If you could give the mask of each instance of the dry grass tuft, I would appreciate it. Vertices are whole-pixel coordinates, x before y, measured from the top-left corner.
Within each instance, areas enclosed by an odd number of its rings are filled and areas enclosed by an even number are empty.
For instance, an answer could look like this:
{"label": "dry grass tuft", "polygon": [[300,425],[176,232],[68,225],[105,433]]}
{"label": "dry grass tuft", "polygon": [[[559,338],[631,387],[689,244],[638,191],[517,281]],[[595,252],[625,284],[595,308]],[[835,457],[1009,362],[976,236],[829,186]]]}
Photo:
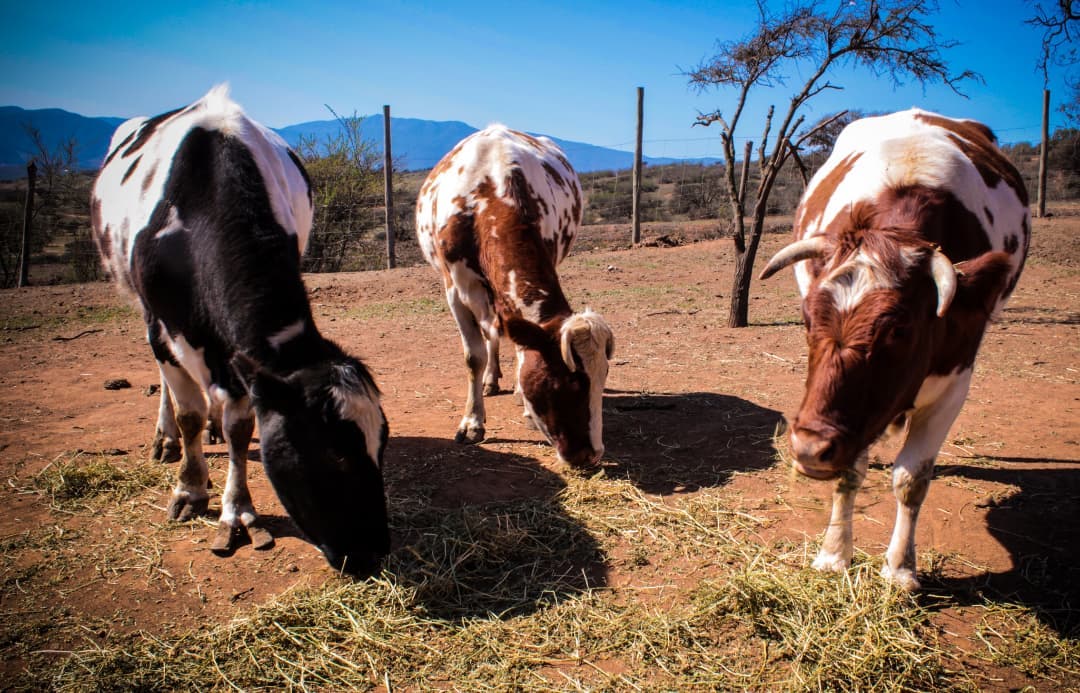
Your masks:
{"label": "dry grass tuft", "polygon": [[[846,575],[822,574],[807,568],[815,546],[766,539],[770,521],[722,488],[663,498],[645,494],[630,481],[608,478],[602,472],[590,478],[570,476],[556,495],[446,509],[433,506],[423,494],[391,498],[392,524],[402,540],[379,578],[361,582],[332,579],[322,586],[297,588],[231,622],[177,634],[162,630],[115,637],[28,671],[19,685],[67,690],[296,689],[427,688],[521,690],[973,690],[978,686],[963,664],[966,655],[939,637],[927,607],[878,578],[875,560],[863,555]],[[34,478],[31,487],[69,514],[98,511],[108,501],[163,488],[161,467],[78,456],[59,460]],[[988,649],[982,657],[1047,681],[1076,680],[1077,642],[1055,636],[1029,610],[989,606],[978,636]],[[130,556],[139,544],[100,547],[98,563],[142,569],[150,579],[160,575],[160,545],[141,547],[147,560],[119,562],[116,550]],[[69,557],[68,543],[41,532],[11,540],[30,543],[59,566]],[[19,637],[45,643],[50,631],[35,634],[22,626]],[[53,614],[64,628],[78,627],[71,614]],[[607,586],[612,570],[621,571],[620,588]],[[691,576],[698,566],[707,566],[704,580]],[[98,579],[113,580],[116,572],[105,570]]]}
{"label": "dry grass tuft", "polygon": [[804,690],[927,690],[976,688],[965,676],[947,668],[951,656],[942,649],[932,629],[927,627],[928,613],[911,596],[881,581],[874,564],[864,560],[842,575],[825,574],[806,568],[794,570],[763,553],[724,583],[702,585],[694,598],[714,604],[715,615],[746,622],[769,653],[769,664],[787,663],[788,669],[768,668],[758,674],[752,686]]}
{"label": "dry grass tuft", "polygon": [[990,604],[986,607],[986,613],[976,630],[976,637],[986,646],[986,657],[995,664],[1014,667],[1030,675],[1053,680],[1065,676],[1080,678],[1080,639],[1060,637],[1028,609],[1022,606],[1006,604]]}
{"label": "dry grass tuft", "polygon": [[[16,486],[20,491],[41,493],[49,497],[52,508],[61,509],[70,509],[83,506],[88,502],[100,496],[107,496],[112,500],[124,500],[135,496],[148,489],[166,487],[168,483],[168,468],[161,465],[125,457],[111,458],[105,455],[89,455],[85,453],[75,452],[56,458],[27,482]],[[113,459],[120,460],[120,464],[114,464]]]}

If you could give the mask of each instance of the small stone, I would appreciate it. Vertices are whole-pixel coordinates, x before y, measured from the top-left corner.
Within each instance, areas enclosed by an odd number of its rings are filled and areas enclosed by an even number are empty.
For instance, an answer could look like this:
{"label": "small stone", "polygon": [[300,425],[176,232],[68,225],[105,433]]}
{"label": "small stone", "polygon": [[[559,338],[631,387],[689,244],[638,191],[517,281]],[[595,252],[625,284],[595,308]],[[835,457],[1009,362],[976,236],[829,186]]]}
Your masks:
{"label": "small stone", "polygon": [[117,378],[113,379],[105,380],[104,387],[107,390],[119,390],[133,387],[127,379],[121,378]]}

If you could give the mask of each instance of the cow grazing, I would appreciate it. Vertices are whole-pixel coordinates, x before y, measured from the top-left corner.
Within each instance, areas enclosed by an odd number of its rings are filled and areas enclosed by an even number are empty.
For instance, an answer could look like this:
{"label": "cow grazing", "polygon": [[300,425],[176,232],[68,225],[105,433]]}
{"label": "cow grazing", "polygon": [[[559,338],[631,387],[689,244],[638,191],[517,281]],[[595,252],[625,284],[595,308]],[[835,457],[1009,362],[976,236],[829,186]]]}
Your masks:
{"label": "cow grazing", "polygon": [[483,395],[498,393],[500,327],[515,345],[517,357],[516,391],[522,396],[527,422],[540,430],[553,445],[560,460],[575,466],[595,463],[602,454],[602,396],[614,342],[610,328],[600,315],[590,310],[574,314],[560,286],[555,267],[567,255],[582,218],[582,193],[576,173],[553,141],[493,125],[464,139],[436,165],[421,188],[416,211],[418,241],[426,260],[442,274],[447,302],[461,332],[468,374],[465,413],[454,440],[471,444],[484,439],[485,413]]}
{"label": "cow grazing", "polygon": [[853,122],[839,135],[832,155],[809,183],[795,216],[795,241],[777,253],[760,274],[763,279],[794,262],[810,352],[804,398],[789,428],[796,470],[812,479],[837,479],[830,524],[814,566],[819,569],[844,570],[852,557],[852,513],[855,494],[866,474],[868,446],[887,430],[907,433],[891,473],[898,514],[881,574],[907,590],[918,589],[914,537],[916,521],[932,477],[935,458],[967,396],[976,354],[988,323],[1008,299],[1022,270],[1030,239],[1028,198],[1021,176],[996,146],[994,134],[984,125],[915,109]]}
{"label": "cow grazing", "polygon": [[246,528],[257,549],[271,546],[274,538],[258,523],[246,480],[247,450],[257,418],[263,467],[285,509],[335,568],[357,575],[373,572],[390,546],[380,461],[388,432],[378,390],[365,366],[318,333],[300,274],[300,259],[312,225],[312,202],[305,170],[280,137],[247,117],[220,85],[192,105],[154,117],[129,120],[117,129],[91,195],[92,222],[102,261],[121,287],[134,292],[142,305],[150,344],[159,366],[163,387],[154,454],[160,457],[182,439],[182,460],[168,510],[169,518],[185,520],[207,511],[209,480],[201,436],[211,403],[220,403],[229,459],[218,533],[212,547],[218,553],[229,553]]}

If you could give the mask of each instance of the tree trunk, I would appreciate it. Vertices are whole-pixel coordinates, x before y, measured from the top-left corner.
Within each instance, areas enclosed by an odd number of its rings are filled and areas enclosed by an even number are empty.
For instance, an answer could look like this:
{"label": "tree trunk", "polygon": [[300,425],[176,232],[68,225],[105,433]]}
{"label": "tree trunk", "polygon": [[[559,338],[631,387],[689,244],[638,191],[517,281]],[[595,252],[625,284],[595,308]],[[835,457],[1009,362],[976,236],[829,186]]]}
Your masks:
{"label": "tree trunk", "polygon": [[754,212],[754,217],[748,239],[736,237],[735,249],[736,257],[728,324],[729,327],[748,327],[748,302],[756,253],[764,227],[765,209],[765,200],[759,196]]}

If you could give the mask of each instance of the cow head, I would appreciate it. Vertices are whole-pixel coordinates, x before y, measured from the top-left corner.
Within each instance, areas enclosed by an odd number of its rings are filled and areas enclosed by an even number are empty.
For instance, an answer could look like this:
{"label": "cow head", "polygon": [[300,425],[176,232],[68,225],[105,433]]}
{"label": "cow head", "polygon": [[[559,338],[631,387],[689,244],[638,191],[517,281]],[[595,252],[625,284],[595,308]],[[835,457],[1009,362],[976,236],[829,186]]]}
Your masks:
{"label": "cow head", "polygon": [[233,366],[249,390],[258,421],[262,462],[276,493],[292,519],[322,552],[333,568],[361,577],[378,571],[383,557],[389,552],[390,541],[381,466],[388,429],[379,401],[379,393],[366,368],[357,360],[340,353],[333,358],[299,370],[285,377],[277,376],[242,354],[234,356]]}
{"label": "cow head", "polygon": [[852,466],[860,453],[885,431],[886,427],[912,406],[919,388],[928,373],[946,324],[943,320],[957,292],[957,272],[941,251],[924,242],[875,242],[888,234],[866,235],[866,241],[853,249],[843,251],[832,241],[820,236],[792,243],[772,258],[760,276],[765,279],[783,267],[805,259],[820,263],[802,303],[809,353],[805,396],[789,428],[796,469],[806,476],[823,479],[834,478]]}
{"label": "cow head", "polygon": [[613,353],[614,341],[611,329],[599,314],[588,311],[540,325],[521,318],[512,318],[506,322],[507,335],[521,347],[518,380],[526,409],[537,427],[554,447],[560,460],[571,465],[580,466],[592,464],[599,460],[604,450],[602,439],[602,398],[608,370],[608,361]]}

